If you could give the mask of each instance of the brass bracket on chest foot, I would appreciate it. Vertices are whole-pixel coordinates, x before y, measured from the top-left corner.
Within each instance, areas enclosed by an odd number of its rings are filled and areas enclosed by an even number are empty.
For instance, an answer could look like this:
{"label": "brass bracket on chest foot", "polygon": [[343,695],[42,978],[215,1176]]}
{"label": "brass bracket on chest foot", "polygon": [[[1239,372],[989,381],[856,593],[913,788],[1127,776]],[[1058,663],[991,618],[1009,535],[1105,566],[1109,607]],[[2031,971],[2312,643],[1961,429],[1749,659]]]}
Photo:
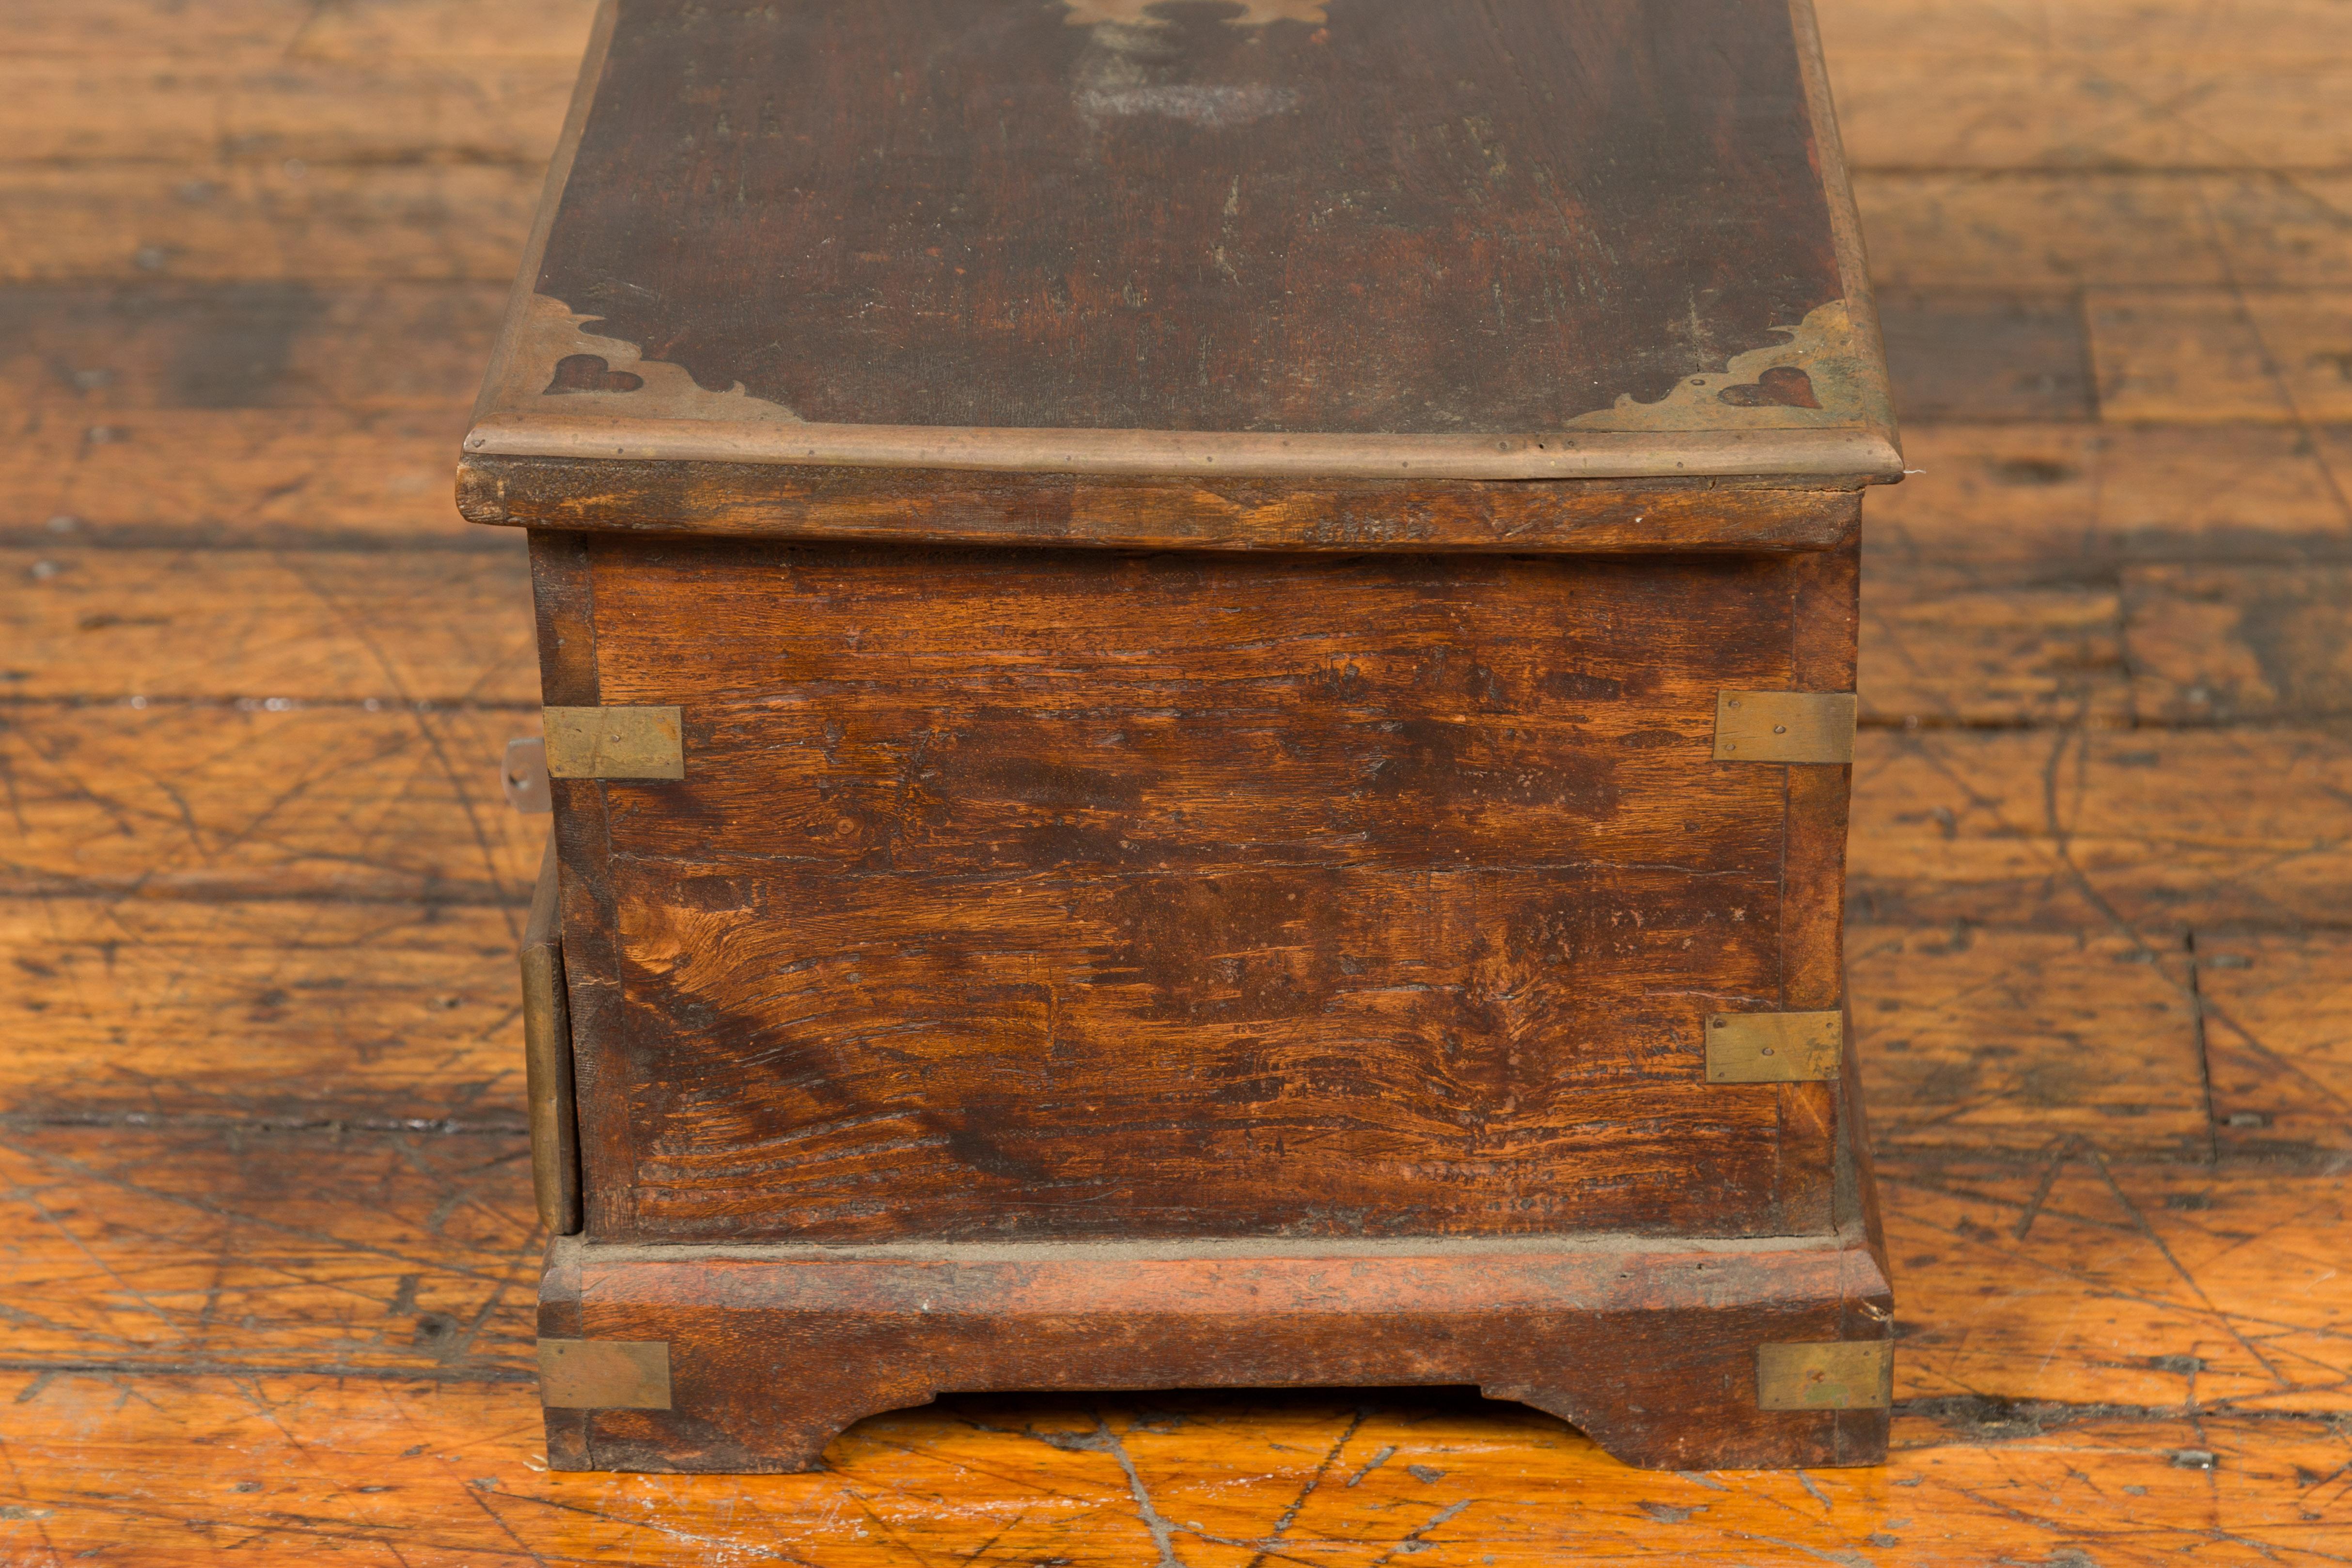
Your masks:
{"label": "brass bracket on chest foot", "polygon": [[666,1409],[672,1407],[668,1345],[656,1342],[541,1338],[536,1342],[542,1405],[550,1410]]}
{"label": "brass bracket on chest foot", "polygon": [[549,1458],[554,1468],[771,1473],[814,1468],[829,1440],[859,1418],[957,1392],[1468,1384],[1560,1416],[1629,1465],[1684,1469],[1874,1465],[1885,1456],[1888,1284],[1867,1237],[1847,1235],[1707,1242],[1622,1237],[1490,1241],[875,1246],[835,1247],[619,1246],[562,1237],[551,1243],[540,1313],[545,1358],[556,1344],[547,1392]]}
{"label": "brass bracket on chest foot", "polygon": [[1767,1344],[1758,1347],[1758,1388],[1759,1407],[1769,1410],[1842,1409],[1848,1410],[1892,1408],[1893,1342],[1879,1338],[1790,1344]]}

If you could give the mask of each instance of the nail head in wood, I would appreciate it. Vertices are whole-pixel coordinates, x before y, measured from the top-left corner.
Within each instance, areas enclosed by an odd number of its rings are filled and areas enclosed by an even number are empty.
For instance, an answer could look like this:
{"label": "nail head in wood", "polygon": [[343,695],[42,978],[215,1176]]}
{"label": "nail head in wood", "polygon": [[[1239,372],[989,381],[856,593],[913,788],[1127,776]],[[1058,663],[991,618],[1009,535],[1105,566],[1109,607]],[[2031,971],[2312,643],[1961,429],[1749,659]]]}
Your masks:
{"label": "nail head in wood", "polygon": [[660,1342],[541,1339],[537,1342],[541,1400],[548,1408],[670,1410],[672,1403],[668,1343]]}
{"label": "nail head in wood", "polygon": [[1854,693],[1727,690],[1718,693],[1714,755],[1717,762],[1847,764],[1853,761],[1857,700]]}

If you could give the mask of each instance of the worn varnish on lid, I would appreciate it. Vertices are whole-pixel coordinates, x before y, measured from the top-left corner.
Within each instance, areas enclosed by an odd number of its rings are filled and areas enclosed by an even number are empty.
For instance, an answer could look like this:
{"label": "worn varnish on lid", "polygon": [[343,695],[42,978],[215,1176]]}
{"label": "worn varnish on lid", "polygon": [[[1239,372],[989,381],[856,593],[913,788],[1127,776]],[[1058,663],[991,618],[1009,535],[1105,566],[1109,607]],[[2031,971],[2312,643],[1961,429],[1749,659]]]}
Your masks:
{"label": "worn varnish on lid", "polygon": [[[1806,12],[1779,0],[1506,0],[1467,8],[1398,0],[832,0],[779,9],[757,0],[679,6],[625,0],[607,13],[467,446],[462,504],[476,520],[570,527],[1203,547],[1612,549],[1825,547],[1850,528],[1852,488],[1900,476],[1874,320]],[[1745,513],[1675,494],[1726,487],[1782,492]],[[945,516],[891,510],[947,501]]]}

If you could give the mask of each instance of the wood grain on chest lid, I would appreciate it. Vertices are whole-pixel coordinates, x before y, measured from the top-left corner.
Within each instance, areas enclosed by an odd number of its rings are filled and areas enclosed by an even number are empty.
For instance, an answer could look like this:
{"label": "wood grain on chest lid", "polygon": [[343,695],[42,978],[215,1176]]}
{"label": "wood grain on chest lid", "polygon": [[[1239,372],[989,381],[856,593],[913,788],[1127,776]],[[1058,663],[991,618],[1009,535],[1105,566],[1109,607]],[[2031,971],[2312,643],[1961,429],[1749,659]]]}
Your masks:
{"label": "wood grain on chest lid", "polygon": [[619,0],[606,19],[468,448],[472,454],[1108,473],[1460,479],[1731,475],[1891,477],[1898,470],[1876,337],[1807,13],[1780,0],[1500,0],[1472,7],[1384,0],[720,0],[690,6]]}

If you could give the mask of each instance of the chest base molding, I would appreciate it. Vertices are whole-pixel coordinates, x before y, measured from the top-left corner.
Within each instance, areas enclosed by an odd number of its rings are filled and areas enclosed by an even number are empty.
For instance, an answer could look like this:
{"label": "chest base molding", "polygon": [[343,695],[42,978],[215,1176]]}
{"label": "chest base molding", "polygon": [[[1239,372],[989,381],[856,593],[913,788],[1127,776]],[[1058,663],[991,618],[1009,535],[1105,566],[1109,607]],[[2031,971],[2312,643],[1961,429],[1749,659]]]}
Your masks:
{"label": "chest base molding", "polygon": [[1787,1365],[1883,1363],[1892,1325],[1888,1280],[1864,1230],[1728,1243],[1605,1237],[1511,1242],[1231,1243],[831,1247],[614,1246],[568,1236],[551,1240],[539,1308],[542,1339],[667,1346],[669,1407],[547,1408],[549,1461],[555,1469],[756,1473],[813,1469],[830,1439],[865,1415],[926,1404],[940,1393],[1218,1387],[1470,1385],[1569,1421],[1624,1463],[1688,1470],[1882,1464],[1890,1423],[1882,1377],[1814,1378],[1792,1394]]}

